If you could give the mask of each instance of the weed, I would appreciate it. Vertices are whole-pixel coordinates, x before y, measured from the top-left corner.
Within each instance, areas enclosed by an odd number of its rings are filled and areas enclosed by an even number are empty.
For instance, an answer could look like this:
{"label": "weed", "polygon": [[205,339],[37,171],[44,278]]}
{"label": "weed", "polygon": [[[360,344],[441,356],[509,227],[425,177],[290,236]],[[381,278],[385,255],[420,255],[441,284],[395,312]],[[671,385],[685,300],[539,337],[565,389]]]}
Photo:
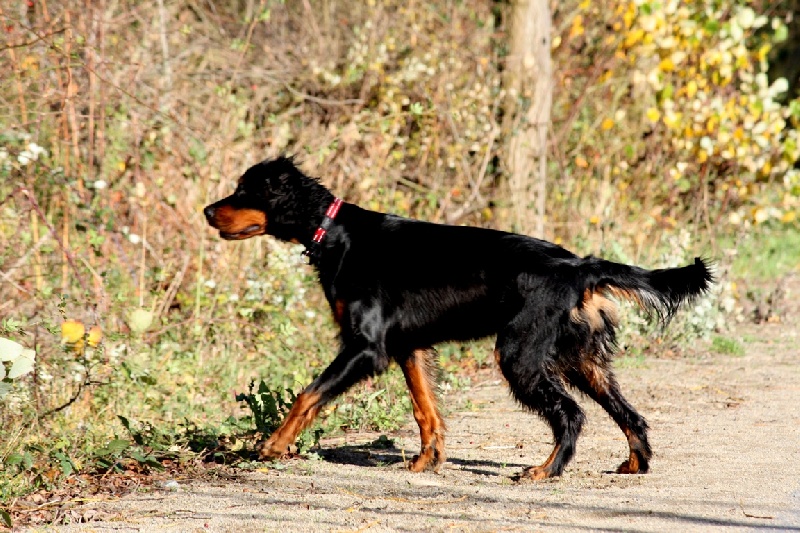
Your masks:
{"label": "weed", "polygon": [[743,345],[735,339],[728,337],[716,336],[712,339],[711,346],[712,350],[718,353],[734,356],[743,356],[745,352]]}
{"label": "weed", "polygon": [[411,407],[410,402],[404,381],[400,373],[391,371],[367,383],[357,387],[349,393],[337,401],[324,426],[332,429],[389,431],[397,429],[410,419]]}
{"label": "weed", "polygon": [[[266,437],[272,434],[283,422],[291,407],[292,403],[297,399],[293,391],[282,389],[272,389],[263,379],[259,384],[257,390],[254,390],[255,382],[251,382],[247,393],[236,394],[236,401],[244,402],[251,412],[250,418],[254,424],[257,431]],[[322,429],[316,429],[309,435],[309,430],[303,431],[296,442],[299,452],[303,453],[314,446],[319,446],[319,440],[322,434]]]}
{"label": "weed", "polygon": [[[296,395],[291,391],[285,391],[272,390],[267,383],[262,380],[254,392],[255,382],[251,382],[247,393],[236,394],[236,400],[245,403],[252,413],[252,419],[257,430],[264,435],[270,435],[281,425],[292,404],[296,399]],[[288,393],[288,399],[284,395]]]}

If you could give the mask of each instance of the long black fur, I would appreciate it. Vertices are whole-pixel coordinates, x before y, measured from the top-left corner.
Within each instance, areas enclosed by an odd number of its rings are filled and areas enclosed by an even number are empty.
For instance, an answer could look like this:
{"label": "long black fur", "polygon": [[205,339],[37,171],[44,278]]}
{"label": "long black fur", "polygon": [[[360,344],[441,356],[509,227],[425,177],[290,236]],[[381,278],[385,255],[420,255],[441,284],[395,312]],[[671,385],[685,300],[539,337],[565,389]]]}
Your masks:
{"label": "long black fur", "polygon": [[646,422],[622,397],[610,366],[615,344],[616,318],[604,295],[631,297],[667,322],[681,303],[705,293],[713,279],[706,262],[698,258],[693,264],[679,268],[649,270],[590,257],[582,258],[553,243],[526,236],[481,228],[440,225],[372,211],[345,202],[321,245],[312,244],[312,238],[334,196],[322,184],[299,171],[291,159],[280,158],[259,163],[245,172],[234,194],[204,209],[210,225],[220,228],[219,211],[259,210],[266,219],[264,232],[282,240],[300,242],[311,251],[312,263],[341,330],[339,354],[305,391],[318,394],[320,407],[364,378],[384,371],[392,358],[401,363],[415,351],[446,341],[462,341],[496,335],[498,363],[516,400],[548,421],[557,444],[553,458],[531,474],[537,478],[559,475],[573,454],[585,415],[564,388],[571,385],[599,402],[627,434],[632,456],[619,471],[646,472],[650,455]]}

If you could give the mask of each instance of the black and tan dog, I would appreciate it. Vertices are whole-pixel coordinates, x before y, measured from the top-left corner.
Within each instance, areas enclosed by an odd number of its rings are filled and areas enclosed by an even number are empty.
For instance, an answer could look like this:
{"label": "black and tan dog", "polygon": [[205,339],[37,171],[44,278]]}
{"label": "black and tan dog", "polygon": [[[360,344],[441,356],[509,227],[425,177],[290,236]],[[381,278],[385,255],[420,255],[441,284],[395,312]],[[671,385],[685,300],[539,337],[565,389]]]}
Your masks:
{"label": "black and tan dog", "polygon": [[539,466],[528,468],[522,475],[536,480],[560,475],[572,455],[586,415],[564,387],[571,386],[598,402],[626,434],[630,457],[619,466],[618,473],[645,473],[651,456],[646,422],[623,397],[609,364],[615,348],[616,306],[609,297],[630,299],[667,321],[682,303],[706,291],[713,277],[702,259],[681,268],[648,270],[591,257],[582,258],[554,244],[522,235],[472,227],[439,225],[371,211],[341,201],[316,180],[303,175],[288,158],[280,158],[259,163],[246,171],[232,195],[204,208],[205,217],[224,239],[237,240],[265,234],[305,245],[340,331],[340,349],[334,360],[297,398],[282,426],[258,447],[261,458],[275,458],[285,454],[303,428],[310,424],[321,407],[364,378],[384,372],[392,359],[402,368],[411,396],[414,415],[421,432],[421,450],[410,465],[413,471],[437,469],[445,459],[444,436],[445,426],[437,408],[433,378],[434,345],[446,341],[460,341],[497,335],[495,356],[516,400],[548,421],[556,443],[550,456]]}

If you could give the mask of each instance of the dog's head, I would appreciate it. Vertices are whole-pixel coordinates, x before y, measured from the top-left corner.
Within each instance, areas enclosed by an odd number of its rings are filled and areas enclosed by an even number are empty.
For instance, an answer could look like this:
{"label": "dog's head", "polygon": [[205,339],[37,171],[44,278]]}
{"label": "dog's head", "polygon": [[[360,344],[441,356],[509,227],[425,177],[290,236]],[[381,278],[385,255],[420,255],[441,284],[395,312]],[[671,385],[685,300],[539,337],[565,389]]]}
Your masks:
{"label": "dog's head", "polygon": [[209,224],[219,231],[221,238],[228,240],[241,240],[260,235],[269,234],[287,241],[301,241],[307,232],[313,232],[313,228],[309,229],[310,215],[319,209],[314,205],[320,195],[328,192],[315,180],[307,177],[298,170],[290,158],[280,157],[275,159],[263,161],[249,168],[239,179],[234,193],[204,208],[204,214]]}

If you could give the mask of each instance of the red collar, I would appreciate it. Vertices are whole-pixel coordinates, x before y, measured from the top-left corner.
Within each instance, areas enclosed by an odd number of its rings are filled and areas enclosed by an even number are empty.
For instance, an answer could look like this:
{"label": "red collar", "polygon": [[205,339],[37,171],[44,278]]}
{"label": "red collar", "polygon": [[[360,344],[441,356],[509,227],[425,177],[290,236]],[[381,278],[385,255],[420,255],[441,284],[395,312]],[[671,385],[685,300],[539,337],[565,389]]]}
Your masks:
{"label": "red collar", "polygon": [[334,220],[337,215],[342,204],[343,203],[341,199],[337,197],[329,206],[322,221],[316,231],[312,239],[313,243],[320,244],[327,232],[330,228]]}

